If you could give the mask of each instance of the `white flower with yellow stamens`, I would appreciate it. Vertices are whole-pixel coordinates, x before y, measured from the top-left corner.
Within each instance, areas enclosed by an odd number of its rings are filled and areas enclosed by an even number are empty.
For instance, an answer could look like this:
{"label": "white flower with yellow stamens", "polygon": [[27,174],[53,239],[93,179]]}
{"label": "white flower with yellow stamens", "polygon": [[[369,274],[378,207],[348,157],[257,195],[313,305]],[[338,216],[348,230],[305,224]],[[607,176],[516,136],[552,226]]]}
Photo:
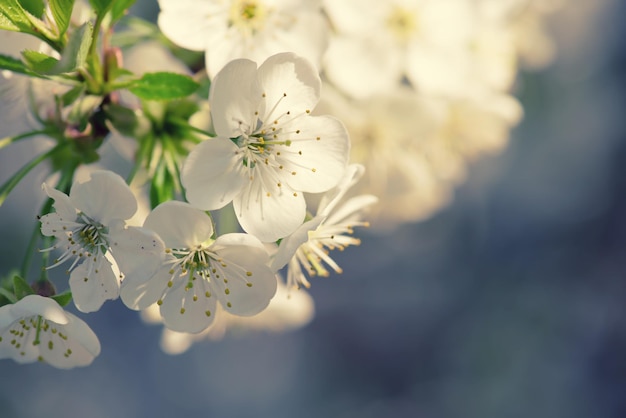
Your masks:
{"label": "white flower with yellow stamens", "polygon": [[137,202],[131,190],[120,176],[110,171],[103,170],[93,172],[87,180],[74,182],[69,195],[43,184],[44,189],[50,198],[54,199],[54,207],[56,211],[40,217],[42,235],[55,237],[57,241],[53,246],[42,251],[60,250],[62,252],[48,269],[55,267],[67,261],[72,261],[68,271],[70,275],[69,282],[75,305],[81,312],[92,312],[98,310],[106,300],[115,299],[119,296],[120,276],[113,267],[115,263],[118,270],[129,272],[139,265],[145,268],[151,266],[151,257],[150,249],[158,244],[154,237],[137,229],[126,229],[125,221],[131,218],[137,210]]}
{"label": "white flower with yellow stamens", "polygon": [[302,268],[311,276],[315,275],[325,277],[329,275],[329,268],[340,274],[343,269],[329,256],[329,251],[337,249],[342,250],[351,245],[360,245],[360,240],[352,236],[354,227],[361,226],[369,226],[368,222],[362,220],[363,211],[378,201],[378,197],[371,195],[361,195],[350,198],[339,205],[346,193],[362,176],[364,172],[364,167],[358,164],[352,164],[337,187],[326,193],[320,200],[316,216],[306,222],[291,235],[282,240],[278,250],[272,262],[272,269],[278,270],[288,264],[287,283],[288,288],[311,287]]}
{"label": "white flower with yellow stamens", "polygon": [[159,0],[160,12],[158,19],[158,25],[162,32],[177,45],[192,50],[205,51],[205,61],[208,74],[212,78],[231,60],[245,58],[260,62],[274,54],[291,50],[318,65],[327,46],[328,38],[328,25],[322,13],[319,0]]}
{"label": "white flower with yellow stamens", "polygon": [[306,202],[302,192],[321,193],[335,186],[345,171],[349,153],[349,136],[343,124],[332,116],[310,116],[311,111],[319,101],[321,81],[315,68],[307,61],[291,53],[273,55],[258,68],[254,62],[243,59],[232,61],[216,77],[211,87],[210,104],[214,127],[218,137],[201,142],[189,155],[183,167],[181,181],[186,190],[186,198],[192,205],[205,210],[219,209],[232,201],[239,222],[244,230],[265,242],[272,242],[288,235],[301,225],[305,218]]}
{"label": "white flower with yellow stamens", "polygon": [[99,355],[101,347],[97,337],[85,322],[74,315],[66,311],[53,299],[37,295],[28,295],[15,303],[0,307],[0,358],[11,358],[19,363],[44,362],[58,368],[67,369],[91,364],[94,358]]}
{"label": "white flower with yellow stamens", "polygon": [[169,201],[156,207],[145,220],[144,227],[155,232],[163,241],[166,247],[161,264],[155,273],[148,271],[144,274],[138,270],[125,278],[121,291],[121,299],[130,309],[143,310],[155,303],[159,304],[165,326],[174,331],[198,333],[210,326],[215,319],[218,303],[229,313],[241,316],[255,315],[265,309],[276,292],[277,282],[269,266],[269,255],[261,242],[252,235],[240,233],[226,234],[213,239],[213,227],[211,218],[203,211],[183,202]]}

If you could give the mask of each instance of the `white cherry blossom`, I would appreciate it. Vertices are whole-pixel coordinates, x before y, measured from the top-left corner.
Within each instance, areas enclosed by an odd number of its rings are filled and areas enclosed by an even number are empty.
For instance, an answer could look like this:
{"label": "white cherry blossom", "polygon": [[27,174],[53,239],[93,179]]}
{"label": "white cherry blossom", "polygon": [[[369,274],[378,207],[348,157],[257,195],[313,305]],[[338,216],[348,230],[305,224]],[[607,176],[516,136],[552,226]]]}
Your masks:
{"label": "white cherry blossom", "polygon": [[192,50],[205,51],[206,66],[208,74],[212,78],[231,60],[245,57],[259,63],[274,54],[286,51],[291,51],[303,56],[318,66],[328,41],[328,26],[321,11],[320,2],[316,0],[159,0],[160,12],[158,19],[158,25],[162,32],[177,45]]}
{"label": "white cherry blossom", "polygon": [[[181,354],[189,349],[193,343],[205,340],[219,341],[227,335],[238,336],[248,335],[253,332],[270,332],[277,333],[291,331],[305,326],[313,319],[315,311],[313,298],[305,291],[294,293],[289,292],[280,276],[276,275],[278,286],[276,293],[270,302],[267,308],[258,314],[248,317],[233,315],[218,305],[219,312],[214,323],[202,332],[196,334],[173,331],[167,328],[163,328],[160,343],[162,350],[167,353],[173,355]],[[141,312],[142,319],[149,323],[163,323],[157,305],[153,305]]]}
{"label": "white cherry blossom", "polygon": [[439,94],[454,95],[462,94],[469,88],[474,88],[474,84],[466,84],[465,74],[472,66],[470,45],[476,23],[471,2],[454,0],[390,0],[385,2],[374,0],[324,0],[324,6],[335,30],[324,59],[324,71],[333,84],[354,98],[364,98],[389,90],[400,84],[406,76],[418,90]]}
{"label": "white cherry blossom", "polygon": [[311,287],[302,268],[311,276],[316,275],[324,277],[329,275],[328,267],[337,273],[341,273],[343,269],[329,256],[329,251],[337,249],[342,250],[351,245],[360,245],[360,240],[352,236],[354,227],[361,226],[369,226],[368,222],[362,220],[363,212],[379,200],[376,196],[366,194],[353,197],[343,200],[348,191],[362,176],[364,172],[364,166],[357,164],[351,164],[338,186],[325,194],[321,197],[315,217],[305,223],[292,234],[281,241],[279,248],[273,259],[272,268],[277,271],[288,264],[287,283],[288,288]]}
{"label": "white cherry blossom", "polygon": [[320,193],[334,187],[344,173],[349,153],[349,138],[344,125],[334,117],[309,115],[319,101],[321,82],[316,70],[309,62],[291,53],[273,55],[258,68],[254,62],[243,59],[232,61],[218,75],[211,86],[210,101],[214,127],[218,137],[204,141],[194,148],[184,164],[181,179],[188,201],[196,207],[208,210],[220,209],[232,200],[237,218],[243,229],[265,242],[275,241],[291,233],[304,221],[306,205],[302,192]]}
{"label": "white cherry blossom", "polygon": [[[44,236],[56,237],[56,244],[42,251],[61,250],[60,254],[49,268],[55,267],[67,261],[72,261],[68,270],[70,276],[69,282],[75,305],[81,312],[90,312],[98,310],[106,300],[115,299],[119,296],[120,276],[118,264],[127,266],[126,271],[134,270],[138,265],[149,266],[143,251],[158,244],[153,237],[134,229],[125,229],[125,221],[133,216],[137,209],[137,202],[131,190],[120,176],[110,171],[102,170],[93,172],[85,181],[76,181],[71,188],[69,196],[60,191],[43,184],[44,189],[50,198],[54,199],[54,207],[56,211],[41,217],[41,231]],[[112,246],[119,247],[117,251],[112,250]]]}
{"label": "white cherry blossom", "polygon": [[166,327],[175,331],[197,333],[209,327],[216,317],[218,304],[226,311],[234,315],[247,316],[255,315],[265,309],[276,291],[276,281],[269,267],[269,256],[262,243],[250,234],[236,233],[226,234],[213,239],[214,232],[211,218],[203,211],[183,202],[169,201],[156,207],[147,217],[144,226],[158,234],[166,246],[160,267],[154,272],[147,270],[143,275],[140,270],[126,277],[121,288],[121,299],[130,309],[143,310],[156,302],[160,307],[160,312]]}
{"label": "white cherry blossom", "polygon": [[10,358],[19,363],[44,362],[61,369],[68,369],[79,366],[86,366],[92,363],[93,359],[99,355],[101,347],[98,338],[86,323],[71,313],[66,311],[53,299],[37,295],[28,295],[15,303],[0,307],[0,358]]}

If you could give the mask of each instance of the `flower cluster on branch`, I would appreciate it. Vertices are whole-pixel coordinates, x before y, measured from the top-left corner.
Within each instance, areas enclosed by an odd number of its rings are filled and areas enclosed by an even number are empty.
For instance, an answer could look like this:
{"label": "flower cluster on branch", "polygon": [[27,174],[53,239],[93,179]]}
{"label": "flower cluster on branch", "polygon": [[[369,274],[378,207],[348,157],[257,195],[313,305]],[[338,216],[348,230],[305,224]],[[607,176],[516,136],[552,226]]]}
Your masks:
{"label": "flower cluster on branch", "polygon": [[[0,185],[0,206],[33,168],[43,166],[48,176],[42,187],[43,204],[23,261],[0,280],[0,358],[11,358],[21,363],[39,361],[61,368],[89,365],[100,352],[100,343],[87,324],[64,308],[71,303],[81,313],[97,312],[107,301],[120,298],[125,306],[164,326],[162,349],[179,354],[200,338],[219,338],[230,329],[281,331],[301,327],[312,319],[311,277],[343,272],[332,252],[360,244],[354,229],[374,225],[391,227],[426,217],[449,200],[452,187],[463,179],[466,165],[480,155],[500,149],[523,112],[513,94],[518,62],[538,66],[549,61],[552,47],[542,25],[548,2],[531,0],[395,0],[387,2],[352,0],[159,0],[160,13],[156,25],[128,14],[135,0],[7,0],[0,4],[0,87],[10,135],[0,140],[0,149],[31,138],[41,151]],[[111,144],[121,162],[105,162],[106,144]],[[49,275],[65,268],[67,281],[55,280]],[[538,45],[529,49],[529,36]]]}

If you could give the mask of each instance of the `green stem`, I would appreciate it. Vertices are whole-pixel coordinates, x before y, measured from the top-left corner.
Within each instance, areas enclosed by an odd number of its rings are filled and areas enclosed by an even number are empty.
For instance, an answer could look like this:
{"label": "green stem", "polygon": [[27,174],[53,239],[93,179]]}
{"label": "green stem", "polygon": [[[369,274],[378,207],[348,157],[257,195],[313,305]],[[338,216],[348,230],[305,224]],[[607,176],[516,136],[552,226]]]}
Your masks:
{"label": "green stem", "polygon": [[7,137],[0,139],[0,149],[1,149],[7,146],[20,140],[28,138],[39,135],[48,135],[52,133],[52,131],[47,129],[39,130],[24,133],[11,137]]}
{"label": "green stem", "polygon": [[[21,267],[21,277],[27,277],[29,267],[30,267],[32,256],[35,251],[35,247],[39,239],[42,238],[48,242],[52,241],[47,237],[43,237],[41,233],[41,229],[39,224],[36,224],[31,235]],[[71,185],[76,167],[77,166],[71,166],[61,172],[61,176],[57,184],[56,188],[69,195],[69,189]],[[40,277],[39,282],[47,281],[47,276],[45,268],[49,258],[49,252],[44,252],[42,255],[42,273]],[[47,214],[51,212],[54,201],[50,198],[48,198],[40,210],[39,217]],[[47,248],[47,244],[42,247]]]}
{"label": "green stem", "polygon": [[66,142],[56,146],[47,152],[38,156],[26,164],[4,183],[0,188],[0,206],[2,205],[10,193],[28,173],[40,163],[50,157],[70,143]]}
{"label": "green stem", "polygon": [[[211,138],[215,136],[215,135],[189,124],[186,120],[179,118],[172,117],[168,117],[168,123],[172,123],[173,125],[181,127]],[[185,138],[197,142],[201,142],[193,138]]]}
{"label": "green stem", "polygon": [[131,184],[135,176],[146,160],[147,156],[151,153],[151,147],[153,146],[153,142],[152,135],[138,138],[139,146],[135,158],[135,162],[129,174],[126,179],[126,183],[129,185]]}

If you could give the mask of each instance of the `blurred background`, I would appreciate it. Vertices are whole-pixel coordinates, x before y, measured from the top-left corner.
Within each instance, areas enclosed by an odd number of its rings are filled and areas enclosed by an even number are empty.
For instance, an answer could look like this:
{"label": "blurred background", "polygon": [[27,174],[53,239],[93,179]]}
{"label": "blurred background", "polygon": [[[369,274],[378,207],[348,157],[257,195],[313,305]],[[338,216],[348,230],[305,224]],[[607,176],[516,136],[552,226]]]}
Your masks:
{"label": "blurred background", "polygon": [[[456,188],[452,203],[427,220],[380,234],[373,230],[357,230],[363,245],[334,255],[345,273],[312,281],[311,293],[316,303],[316,319],[303,329],[285,334],[255,334],[197,343],[181,356],[168,356],[159,349],[160,327],[144,325],[137,314],[125,308],[120,301],[108,302],[99,312],[82,316],[99,336],[103,351],[90,368],[62,371],[40,364],[20,366],[7,359],[0,362],[0,417],[118,417],[304,417],[379,417],[454,418],[529,417],[542,418],[625,417],[626,413],[626,168],[626,51],[625,2],[618,0],[572,0],[550,20],[550,30],[557,44],[557,61],[539,73],[521,72],[517,90],[526,114],[502,154],[481,158],[470,166],[467,180]],[[40,185],[45,174],[37,171],[28,177],[0,209],[0,261],[2,275],[21,258],[41,199]],[[1,182],[32,157],[32,144],[19,143],[0,153]],[[155,2],[138,1],[137,12],[149,17],[156,16]],[[2,135],[11,133],[5,122],[0,128]]]}

